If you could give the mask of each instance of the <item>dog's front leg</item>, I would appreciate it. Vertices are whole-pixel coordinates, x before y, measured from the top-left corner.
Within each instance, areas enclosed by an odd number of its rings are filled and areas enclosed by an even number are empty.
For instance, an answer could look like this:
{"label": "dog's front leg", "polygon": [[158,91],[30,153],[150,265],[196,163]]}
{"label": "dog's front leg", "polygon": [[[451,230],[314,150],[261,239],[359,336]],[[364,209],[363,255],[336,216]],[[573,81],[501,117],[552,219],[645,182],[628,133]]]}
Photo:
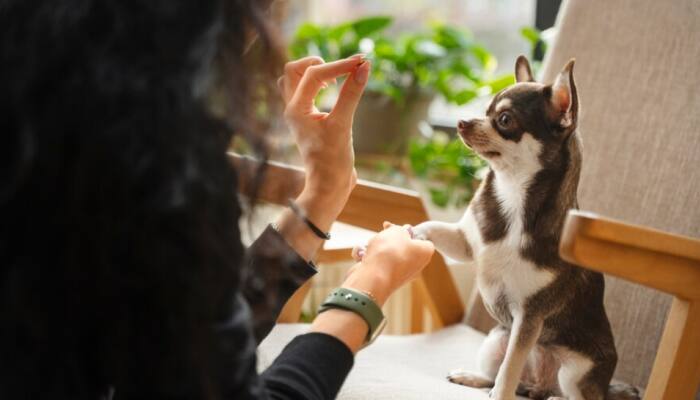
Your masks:
{"label": "dog's front leg", "polygon": [[514,317],[505,357],[496,376],[494,388],[491,392],[491,398],[502,400],[514,400],[516,397],[516,390],[520,381],[528,357],[539,337],[542,329],[543,323],[542,319],[538,318],[530,318],[521,314]]}
{"label": "dog's front leg", "polygon": [[459,224],[434,221],[429,221],[420,224],[412,228],[414,237],[418,239],[428,240],[432,242],[440,253],[458,261],[468,261],[472,259],[472,250],[467,239],[464,231]]}

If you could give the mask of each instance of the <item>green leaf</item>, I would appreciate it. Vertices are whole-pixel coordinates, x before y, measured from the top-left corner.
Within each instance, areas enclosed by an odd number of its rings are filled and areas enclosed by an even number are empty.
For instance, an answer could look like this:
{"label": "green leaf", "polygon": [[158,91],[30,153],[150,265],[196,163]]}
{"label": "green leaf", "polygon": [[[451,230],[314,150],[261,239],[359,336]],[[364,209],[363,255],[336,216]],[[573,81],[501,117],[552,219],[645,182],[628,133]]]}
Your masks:
{"label": "green leaf", "polygon": [[522,36],[530,42],[532,46],[535,46],[541,39],[541,33],[537,28],[527,26],[520,29],[521,36]]}
{"label": "green leaf", "polygon": [[495,70],[497,66],[497,62],[494,56],[487,50],[483,47],[478,45],[472,46],[472,53],[477,59],[480,63],[484,71],[491,71]]}
{"label": "green leaf", "polygon": [[474,90],[466,89],[464,89],[455,94],[452,99],[449,99],[458,105],[463,105],[467,103],[476,97],[477,97],[478,92]]}
{"label": "green leaf", "polygon": [[509,86],[515,83],[515,78],[514,74],[510,73],[496,78],[487,82],[486,81],[486,86],[490,87],[492,93],[496,93]]}
{"label": "green leaf", "polygon": [[424,56],[436,58],[443,57],[447,55],[446,49],[438,44],[431,40],[420,40],[415,43],[414,48],[416,53]]}
{"label": "green leaf", "polygon": [[450,204],[459,205],[469,201],[473,195],[475,183],[478,179],[481,170],[487,166],[485,162],[459,140],[451,138],[443,132],[436,131],[430,139],[422,138],[413,139],[409,144],[409,155],[410,165],[416,176],[429,183],[429,189],[431,201],[442,208]]}
{"label": "green leaf", "polygon": [[341,24],[331,28],[328,30],[327,35],[328,39],[335,41],[340,41],[348,32],[352,30],[352,26],[349,22],[344,24]]}
{"label": "green leaf", "polygon": [[321,28],[313,23],[305,23],[300,25],[296,32],[294,36],[296,40],[307,40],[319,37],[321,33]]}
{"label": "green leaf", "polygon": [[393,23],[393,18],[384,16],[380,16],[376,17],[371,17],[358,20],[351,23],[352,28],[355,32],[357,36],[361,38],[371,35],[380,31],[386,28]]}
{"label": "green leaf", "polygon": [[432,202],[439,207],[445,208],[448,204],[450,199],[450,194],[448,190],[444,189],[430,188],[429,191],[431,198]]}

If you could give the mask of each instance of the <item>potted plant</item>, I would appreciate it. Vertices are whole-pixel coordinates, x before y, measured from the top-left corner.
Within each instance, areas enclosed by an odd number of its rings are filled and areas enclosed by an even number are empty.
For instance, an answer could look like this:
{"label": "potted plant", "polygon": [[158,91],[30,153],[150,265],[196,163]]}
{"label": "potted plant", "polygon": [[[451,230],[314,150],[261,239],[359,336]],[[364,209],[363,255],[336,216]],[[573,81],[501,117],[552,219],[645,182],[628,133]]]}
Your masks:
{"label": "potted plant", "polygon": [[409,138],[416,135],[419,130],[419,124],[427,119],[428,108],[437,94],[449,102],[462,105],[481,95],[488,95],[512,83],[513,79],[511,74],[500,77],[492,76],[497,61],[485,48],[473,40],[468,31],[443,24],[433,24],[423,31],[391,35],[386,33],[393,21],[391,17],[376,16],[332,26],[323,26],[307,23],[299,27],[290,45],[290,53],[295,58],[318,54],[328,62],[363,52],[374,62],[367,89],[355,115],[354,136],[355,151],[362,154],[405,154]]}

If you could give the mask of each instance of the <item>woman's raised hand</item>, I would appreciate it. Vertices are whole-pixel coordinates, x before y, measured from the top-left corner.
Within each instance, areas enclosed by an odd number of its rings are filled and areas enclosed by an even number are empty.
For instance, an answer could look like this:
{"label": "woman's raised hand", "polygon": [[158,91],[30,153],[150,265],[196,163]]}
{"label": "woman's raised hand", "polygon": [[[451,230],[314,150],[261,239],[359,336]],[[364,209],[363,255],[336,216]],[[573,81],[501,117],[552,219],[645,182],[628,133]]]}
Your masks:
{"label": "woman's raised hand", "polygon": [[[293,134],[302,157],[306,172],[306,183],[303,196],[310,207],[322,208],[328,212],[329,216],[335,219],[342,209],[357,180],[357,176],[354,167],[354,153],[352,145],[352,128],[353,116],[368,80],[370,69],[369,61],[364,60],[362,54],[342,60],[326,63],[320,57],[309,57],[287,63],[284,76],[279,79],[278,84],[286,105],[285,110],[285,118]],[[315,107],[314,100],[321,89],[341,76],[347,76],[336,103],[330,112],[321,112]]]}

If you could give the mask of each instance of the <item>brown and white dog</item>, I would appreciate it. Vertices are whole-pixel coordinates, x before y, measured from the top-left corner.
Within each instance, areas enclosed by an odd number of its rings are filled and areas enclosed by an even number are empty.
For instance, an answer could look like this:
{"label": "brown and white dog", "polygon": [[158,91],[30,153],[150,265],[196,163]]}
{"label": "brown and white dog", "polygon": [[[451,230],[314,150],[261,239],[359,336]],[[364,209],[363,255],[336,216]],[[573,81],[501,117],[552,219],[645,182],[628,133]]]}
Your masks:
{"label": "brown and white dog", "polygon": [[452,372],[448,378],[452,382],[478,388],[491,388],[491,399],[513,400],[517,393],[538,399],[600,400],[605,399],[636,399],[640,397],[634,388],[624,385],[610,385],[617,361],[614,340],[603,303],[604,280],[601,274],[580,268],[561,259],[558,253],[560,235],[567,210],[577,207],[577,189],[582,160],[580,139],[577,133],[578,99],[573,74],[574,60],[567,63],[551,86],[534,82],[528,61],[522,55],[516,62],[517,83],[497,94],[491,103],[485,117],[459,122],[459,134],[464,142],[488,162],[490,170],[460,221],[456,223],[429,221],[412,228],[416,237],[432,241],[441,253],[456,260],[475,260],[477,285],[488,310],[498,323],[485,340],[479,352],[480,372]]}

